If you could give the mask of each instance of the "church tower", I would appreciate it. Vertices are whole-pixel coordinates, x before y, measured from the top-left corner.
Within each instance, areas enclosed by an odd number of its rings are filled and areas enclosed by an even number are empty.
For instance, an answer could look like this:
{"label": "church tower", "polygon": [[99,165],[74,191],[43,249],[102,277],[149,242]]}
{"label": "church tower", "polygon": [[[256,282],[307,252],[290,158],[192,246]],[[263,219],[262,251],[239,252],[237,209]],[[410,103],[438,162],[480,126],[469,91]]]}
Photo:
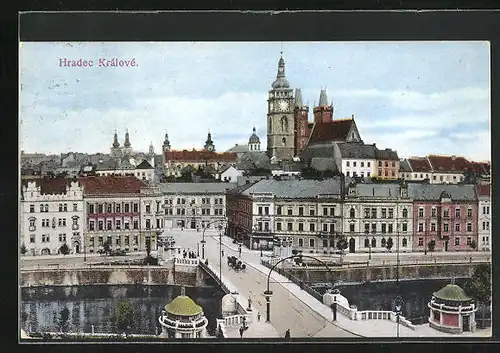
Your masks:
{"label": "church tower", "polygon": [[165,138],[162,145],[162,155],[163,165],[165,165],[167,160],[166,156],[166,152],[169,152],[171,148],[170,141],[169,142],[168,132],[165,133]]}
{"label": "church tower", "polygon": [[154,168],[155,164],[155,156],[154,147],[152,141],[151,141],[149,146],[149,150],[148,155],[149,161],[148,161]]}
{"label": "church tower", "polygon": [[295,124],[293,112],[294,106],[294,102],[293,91],[290,87],[290,85],[285,76],[285,63],[282,55],[279,60],[276,80],[272,84],[272,88],[269,92],[267,120],[268,133],[267,140],[267,149],[268,155],[272,162],[283,160],[291,160],[294,156],[294,138]]}
{"label": "church tower", "polygon": [[213,142],[211,137],[211,133],[209,132],[208,131],[207,139],[205,143],[204,148],[205,151],[214,152],[215,150],[215,146]]}
{"label": "church tower", "polygon": [[121,152],[120,145],[118,141],[118,138],[116,130],[115,131],[114,136],[114,140],[111,149],[110,154],[112,158],[120,158],[121,156]]}
{"label": "church tower", "polygon": [[314,123],[321,122],[331,122],[333,119],[333,104],[328,105],[328,101],[326,89],[322,89],[320,93],[320,97],[318,106],[313,108],[314,119]]}
{"label": "church tower", "polygon": [[295,97],[294,111],[295,129],[294,156],[298,157],[305,148],[307,144],[310,133],[308,123],[308,119],[309,107],[303,104],[301,90],[296,88]]}
{"label": "church tower", "polygon": [[128,156],[130,156],[132,153],[131,143],[130,142],[128,130],[127,129],[125,136],[125,138],[123,150],[123,155]]}

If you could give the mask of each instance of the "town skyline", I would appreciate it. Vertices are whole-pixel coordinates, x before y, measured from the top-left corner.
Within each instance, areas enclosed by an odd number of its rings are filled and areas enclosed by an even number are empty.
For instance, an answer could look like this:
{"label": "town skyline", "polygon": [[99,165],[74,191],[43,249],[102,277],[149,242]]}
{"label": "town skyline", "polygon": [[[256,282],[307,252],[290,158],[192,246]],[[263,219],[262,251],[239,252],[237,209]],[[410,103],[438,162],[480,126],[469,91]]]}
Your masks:
{"label": "town skyline", "polygon": [[[222,152],[238,144],[246,144],[254,126],[265,151],[266,134],[267,93],[275,77],[281,49],[280,43],[21,43],[20,108],[20,149],[28,153],[56,154],[69,152],[94,153],[109,153],[115,129],[121,145],[128,129],[133,150],[146,151],[152,141],[156,153],[160,155],[164,134],[168,132],[172,149],[201,149],[210,130],[217,151]],[[334,119],[354,116],[364,142],[397,151],[400,157],[423,156],[431,154],[463,156],[474,161],[491,160],[489,62],[489,44],[485,42],[293,43],[283,43],[283,55],[286,65],[286,76],[292,88],[301,88],[304,101],[310,106],[309,120],[312,121],[312,108],[318,103],[320,90],[325,88],[335,108]],[[93,60],[97,63],[100,58],[135,61],[135,67],[60,67],[60,58]],[[42,63],[35,58],[46,57]]]}

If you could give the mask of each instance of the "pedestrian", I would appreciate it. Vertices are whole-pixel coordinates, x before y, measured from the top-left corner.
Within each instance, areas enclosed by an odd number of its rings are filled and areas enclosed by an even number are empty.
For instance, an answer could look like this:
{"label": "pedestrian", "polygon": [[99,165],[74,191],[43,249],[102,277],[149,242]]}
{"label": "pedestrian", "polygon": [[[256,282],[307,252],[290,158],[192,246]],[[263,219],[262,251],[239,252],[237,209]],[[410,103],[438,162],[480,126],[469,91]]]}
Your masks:
{"label": "pedestrian", "polygon": [[257,318],[259,322],[260,320],[261,315],[259,311],[257,314]]}
{"label": "pedestrian", "polygon": [[240,334],[240,336],[242,339],[244,330],[243,325],[242,328],[241,326],[239,330]]}
{"label": "pedestrian", "polygon": [[290,339],[290,329],[287,329],[285,335],[285,339]]}
{"label": "pedestrian", "polygon": [[222,248],[221,252],[223,258],[224,256],[224,250]]}

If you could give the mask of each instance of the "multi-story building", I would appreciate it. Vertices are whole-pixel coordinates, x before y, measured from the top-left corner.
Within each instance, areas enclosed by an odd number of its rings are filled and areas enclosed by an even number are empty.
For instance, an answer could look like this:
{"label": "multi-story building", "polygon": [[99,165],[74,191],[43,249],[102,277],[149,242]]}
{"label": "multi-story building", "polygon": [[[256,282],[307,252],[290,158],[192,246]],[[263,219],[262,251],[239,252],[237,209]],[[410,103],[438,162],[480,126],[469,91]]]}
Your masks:
{"label": "multi-story building", "polygon": [[130,163],[126,158],[124,161],[110,160],[97,165],[95,170],[96,176],[134,176],[139,179],[145,181],[153,181],[155,174],[155,169],[148,161],[144,160],[135,166]]}
{"label": "multi-story building", "polygon": [[379,149],[375,147],[376,169],[373,174],[382,179],[392,179],[394,180],[399,178],[400,162],[397,152],[387,148],[383,150],[379,150]]}
{"label": "multi-story building", "polygon": [[347,238],[349,246],[349,252],[385,252],[389,251],[412,252],[412,201],[408,194],[407,184],[360,184],[350,183],[343,207],[344,234]]}
{"label": "multi-story building", "polygon": [[95,177],[80,177],[79,182],[84,186],[84,192],[86,223],[84,231],[85,243],[85,251],[92,253],[102,249],[108,240],[112,249],[121,249],[133,251],[144,251],[146,247],[146,241],[151,241],[151,249],[156,249],[156,236],[150,234],[150,231],[141,227],[141,202],[142,198],[141,189],[147,186],[142,181],[132,176],[99,176]]}
{"label": "multi-story building", "polygon": [[236,183],[161,183],[160,186],[164,201],[164,214],[165,220],[164,225],[165,229],[180,228],[203,229],[205,226],[210,227],[209,223],[219,220],[223,222],[226,218],[226,199],[225,195],[226,191],[236,187]]}
{"label": "multi-story building", "polygon": [[376,157],[375,153],[376,149],[374,145],[366,145],[362,143],[338,143],[334,145],[334,154],[336,157],[336,161],[339,168],[346,177],[363,177],[361,178],[376,176],[377,167],[376,166]]}
{"label": "multi-story building", "polygon": [[63,244],[66,244],[72,253],[78,253],[82,251],[83,243],[82,237],[84,220],[83,189],[76,179],[56,178],[42,178],[44,179],[27,180],[22,183],[21,199],[20,230],[21,242],[25,247],[28,255],[44,255],[57,254]]}
{"label": "multi-story building", "polygon": [[491,246],[492,242],[491,237],[491,188],[490,184],[480,184],[476,186],[476,190],[478,198],[478,235],[479,243],[478,241],[479,250],[487,251],[491,251]]}
{"label": "multi-story building", "polygon": [[[157,186],[150,185],[141,187],[140,194],[140,219],[141,235],[145,240],[146,243],[151,242],[151,249],[155,249],[154,245],[158,243],[158,238],[162,236],[164,231],[164,215],[163,198],[161,188]],[[152,241],[156,239],[156,243]]]}
{"label": "multi-story building", "polygon": [[[259,179],[252,181],[248,180],[248,182],[242,184],[226,192],[226,213],[228,225],[227,231],[227,235],[239,242],[243,242],[245,238],[247,238],[246,234],[252,233],[252,226],[253,202],[252,198],[247,195],[243,195],[242,192],[249,188],[254,184],[260,180]],[[247,246],[251,243],[247,242]],[[264,243],[263,241],[260,246]]]}
{"label": "multi-story building", "polygon": [[[341,182],[339,177],[325,180],[301,180],[297,179],[281,180],[268,179],[260,181],[248,187],[246,185],[240,190],[234,190],[231,194],[231,200],[228,206],[228,221],[231,226],[229,235],[238,239],[253,249],[271,249],[274,243],[283,239],[292,239],[294,249],[310,252],[336,252],[336,240],[342,229],[341,214]],[[236,206],[237,210],[229,209]]]}
{"label": "multi-story building", "polygon": [[432,167],[426,157],[412,157],[402,160],[399,167],[401,171],[400,175],[402,179],[414,181],[428,180],[432,179]]}
{"label": "multi-story building", "polygon": [[477,212],[478,202],[474,185],[418,184],[412,183],[408,185],[409,196],[414,200],[413,209],[413,251],[429,251],[429,243],[433,243],[434,251],[459,251],[472,250],[474,243],[478,245],[478,227]]}

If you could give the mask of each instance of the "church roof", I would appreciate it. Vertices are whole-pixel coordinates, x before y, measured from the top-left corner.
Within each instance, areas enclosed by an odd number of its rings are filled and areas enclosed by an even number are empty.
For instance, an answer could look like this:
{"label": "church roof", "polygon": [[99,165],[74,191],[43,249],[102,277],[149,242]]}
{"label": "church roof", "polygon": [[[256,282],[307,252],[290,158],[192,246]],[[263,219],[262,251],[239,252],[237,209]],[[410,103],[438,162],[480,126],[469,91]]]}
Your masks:
{"label": "church roof", "polygon": [[201,314],[203,310],[201,306],[198,305],[190,298],[187,296],[181,295],[176,297],[173,301],[166,305],[165,308],[166,312],[174,315],[183,316],[193,316]]}
{"label": "church roof", "polygon": [[314,124],[309,141],[309,144],[316,143],[331,141],[345,141],[351,128],[354,123],[353,119],[350,118],[348,119],[335,120],[327,122],[318,122]]}
{"label": "church roof", "polygon": [[322,89],[320,93],[319,103],[318,106],[323,107],[324,107],[328,106],[328,102],[326,90]]}
{"label": "church roof", "polygon": [[248,143],[251,144],[260,144],[260,140],[258,136],[256,134],[256,130],[254,126],[253,130],[253,134],[250,136],[249,141]]}
{"label": "church roof", "polygon": [[432,294],[436,297],[436,298],[448,301],[455,301],[459,302],[468,301],[472,299],[468,296],[467,295],[463,289],[457,285],[453,284],[449,284],[444,287],[438,291]]}

